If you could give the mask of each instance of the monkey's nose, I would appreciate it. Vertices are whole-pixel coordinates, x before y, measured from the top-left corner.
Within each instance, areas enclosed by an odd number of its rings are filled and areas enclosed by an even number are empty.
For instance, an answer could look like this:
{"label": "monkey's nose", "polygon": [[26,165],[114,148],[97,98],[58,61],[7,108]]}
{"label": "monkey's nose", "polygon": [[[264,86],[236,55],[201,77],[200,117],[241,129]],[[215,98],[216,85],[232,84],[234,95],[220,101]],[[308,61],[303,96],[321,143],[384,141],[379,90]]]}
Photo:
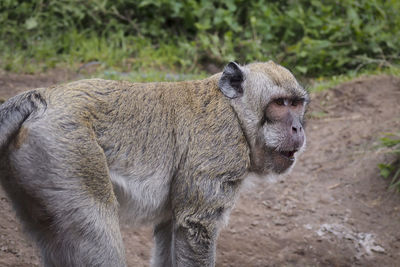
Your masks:
{"label": "monkey's nose", "polygon": [[302,126],[300,125],[294,125],[296,124],[292,125],[292,134],[301,134],[303,129],[302,130]]}
{"label": "monkey's nose", "polygon": [[296,126],[292,126],[292,132],[295,134],[302,131],[302,127],[301,126],[297,127]]}
{"label": "monkey's nose", "polygon": [[303,145],[304,139],[304,132],[301,124],[299,123],[294,123],[293,125],[292,123],[291,130],[292,140],[293,140],[296,147],[300,147]]}

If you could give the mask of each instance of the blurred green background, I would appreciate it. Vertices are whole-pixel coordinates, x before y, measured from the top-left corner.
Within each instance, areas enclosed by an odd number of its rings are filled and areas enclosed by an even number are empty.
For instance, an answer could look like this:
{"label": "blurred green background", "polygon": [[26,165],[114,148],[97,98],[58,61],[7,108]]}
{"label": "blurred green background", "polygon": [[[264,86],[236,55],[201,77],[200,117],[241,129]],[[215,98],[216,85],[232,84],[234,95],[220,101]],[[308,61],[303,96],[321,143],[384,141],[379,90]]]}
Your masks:
{"label": "blurred green background", "polygon": [[254,61],[274,60],[289,68],[297,75],[314,78],[372,70],[396,69],[400,61],[400,0],[380,0],[340,1],[294,0],[256,1],[234,0],[217,1],[213,0],[188,0],[184,1],[166,0],[143,1],[127,0],[1,0],[0,5],[0,68],[14,72],[33,73],[56,67],[76,69],[87,63],[96,65],[98,69],[109,76],[123,72],[139,74],[138,79],[152,80],[158,78],[160,73],[184,73],[184,78],[200,76],[219,70],[229,61],[236,60],[242,64]]}

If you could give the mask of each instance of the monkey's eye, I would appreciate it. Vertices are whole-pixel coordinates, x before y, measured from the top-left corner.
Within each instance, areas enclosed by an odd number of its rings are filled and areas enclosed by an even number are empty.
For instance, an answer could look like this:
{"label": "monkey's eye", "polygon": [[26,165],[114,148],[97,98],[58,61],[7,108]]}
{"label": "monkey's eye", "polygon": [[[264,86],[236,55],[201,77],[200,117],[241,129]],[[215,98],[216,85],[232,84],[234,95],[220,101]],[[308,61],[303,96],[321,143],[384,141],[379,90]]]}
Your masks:
{"label": "monkey's eye", "polygon": [[294,99],[291,101],[291,105],[296,107],[297,106],[303,104],[304,100],[305,99]]}
{"label": "monkey's eye", "polygon": [[277,105],[282,106],[286,105],[285,104],[285,100],[283,98],[279,98],[274,101]]}

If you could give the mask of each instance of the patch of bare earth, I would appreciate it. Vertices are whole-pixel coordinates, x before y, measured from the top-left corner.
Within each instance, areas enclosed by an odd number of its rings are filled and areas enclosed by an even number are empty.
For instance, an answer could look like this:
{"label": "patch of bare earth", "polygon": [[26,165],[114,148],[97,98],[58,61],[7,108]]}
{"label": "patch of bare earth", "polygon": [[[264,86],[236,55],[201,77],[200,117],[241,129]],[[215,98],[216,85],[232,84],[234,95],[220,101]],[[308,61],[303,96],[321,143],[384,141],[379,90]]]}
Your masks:
{"label": "patch of bare earth", "polygon": [[[217,266],[398,266],[400,262],[400,195],[387,190],[388,182],[382,179],[377,168],[378,163],[387,160],[382,148],[378,148],[378,139],[382,133],[400,129],[400,78],[385,76],[361,78],[315,95],[309,110],[307,149],[290,175],[282,178],[249,178],[238,202],[231,216],[229,225],[222,231],[218,241],[217,258]],[[38,266],[38,258],[32,244],[24,236],[7,199],[1,189],[0,194],[0,266]],[[129,266],[148,266],[152,244],[151,229],[147,227],[134,229],[122,225],[127,258]],[[0,97],[9,97],[28,88],[48,86],[54,83],[72,79],[74,75],[58,76],[29,76],[2,73],[0,77]]]}

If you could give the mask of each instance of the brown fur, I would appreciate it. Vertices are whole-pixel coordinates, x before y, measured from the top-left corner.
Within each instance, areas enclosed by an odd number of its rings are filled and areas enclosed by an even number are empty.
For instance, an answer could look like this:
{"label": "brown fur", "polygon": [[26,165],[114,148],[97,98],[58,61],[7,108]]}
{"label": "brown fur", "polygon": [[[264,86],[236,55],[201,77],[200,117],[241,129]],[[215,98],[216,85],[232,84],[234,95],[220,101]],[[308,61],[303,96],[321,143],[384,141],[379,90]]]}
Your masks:
{"label": "brown fur", "polygon": [[13,145],[14,145],[16,149],[19,149],[21,146],[25,141],[28,135],[28,131],[27,128],[23,127],[21,127],[18,133],[18,134],[13,141]]}

